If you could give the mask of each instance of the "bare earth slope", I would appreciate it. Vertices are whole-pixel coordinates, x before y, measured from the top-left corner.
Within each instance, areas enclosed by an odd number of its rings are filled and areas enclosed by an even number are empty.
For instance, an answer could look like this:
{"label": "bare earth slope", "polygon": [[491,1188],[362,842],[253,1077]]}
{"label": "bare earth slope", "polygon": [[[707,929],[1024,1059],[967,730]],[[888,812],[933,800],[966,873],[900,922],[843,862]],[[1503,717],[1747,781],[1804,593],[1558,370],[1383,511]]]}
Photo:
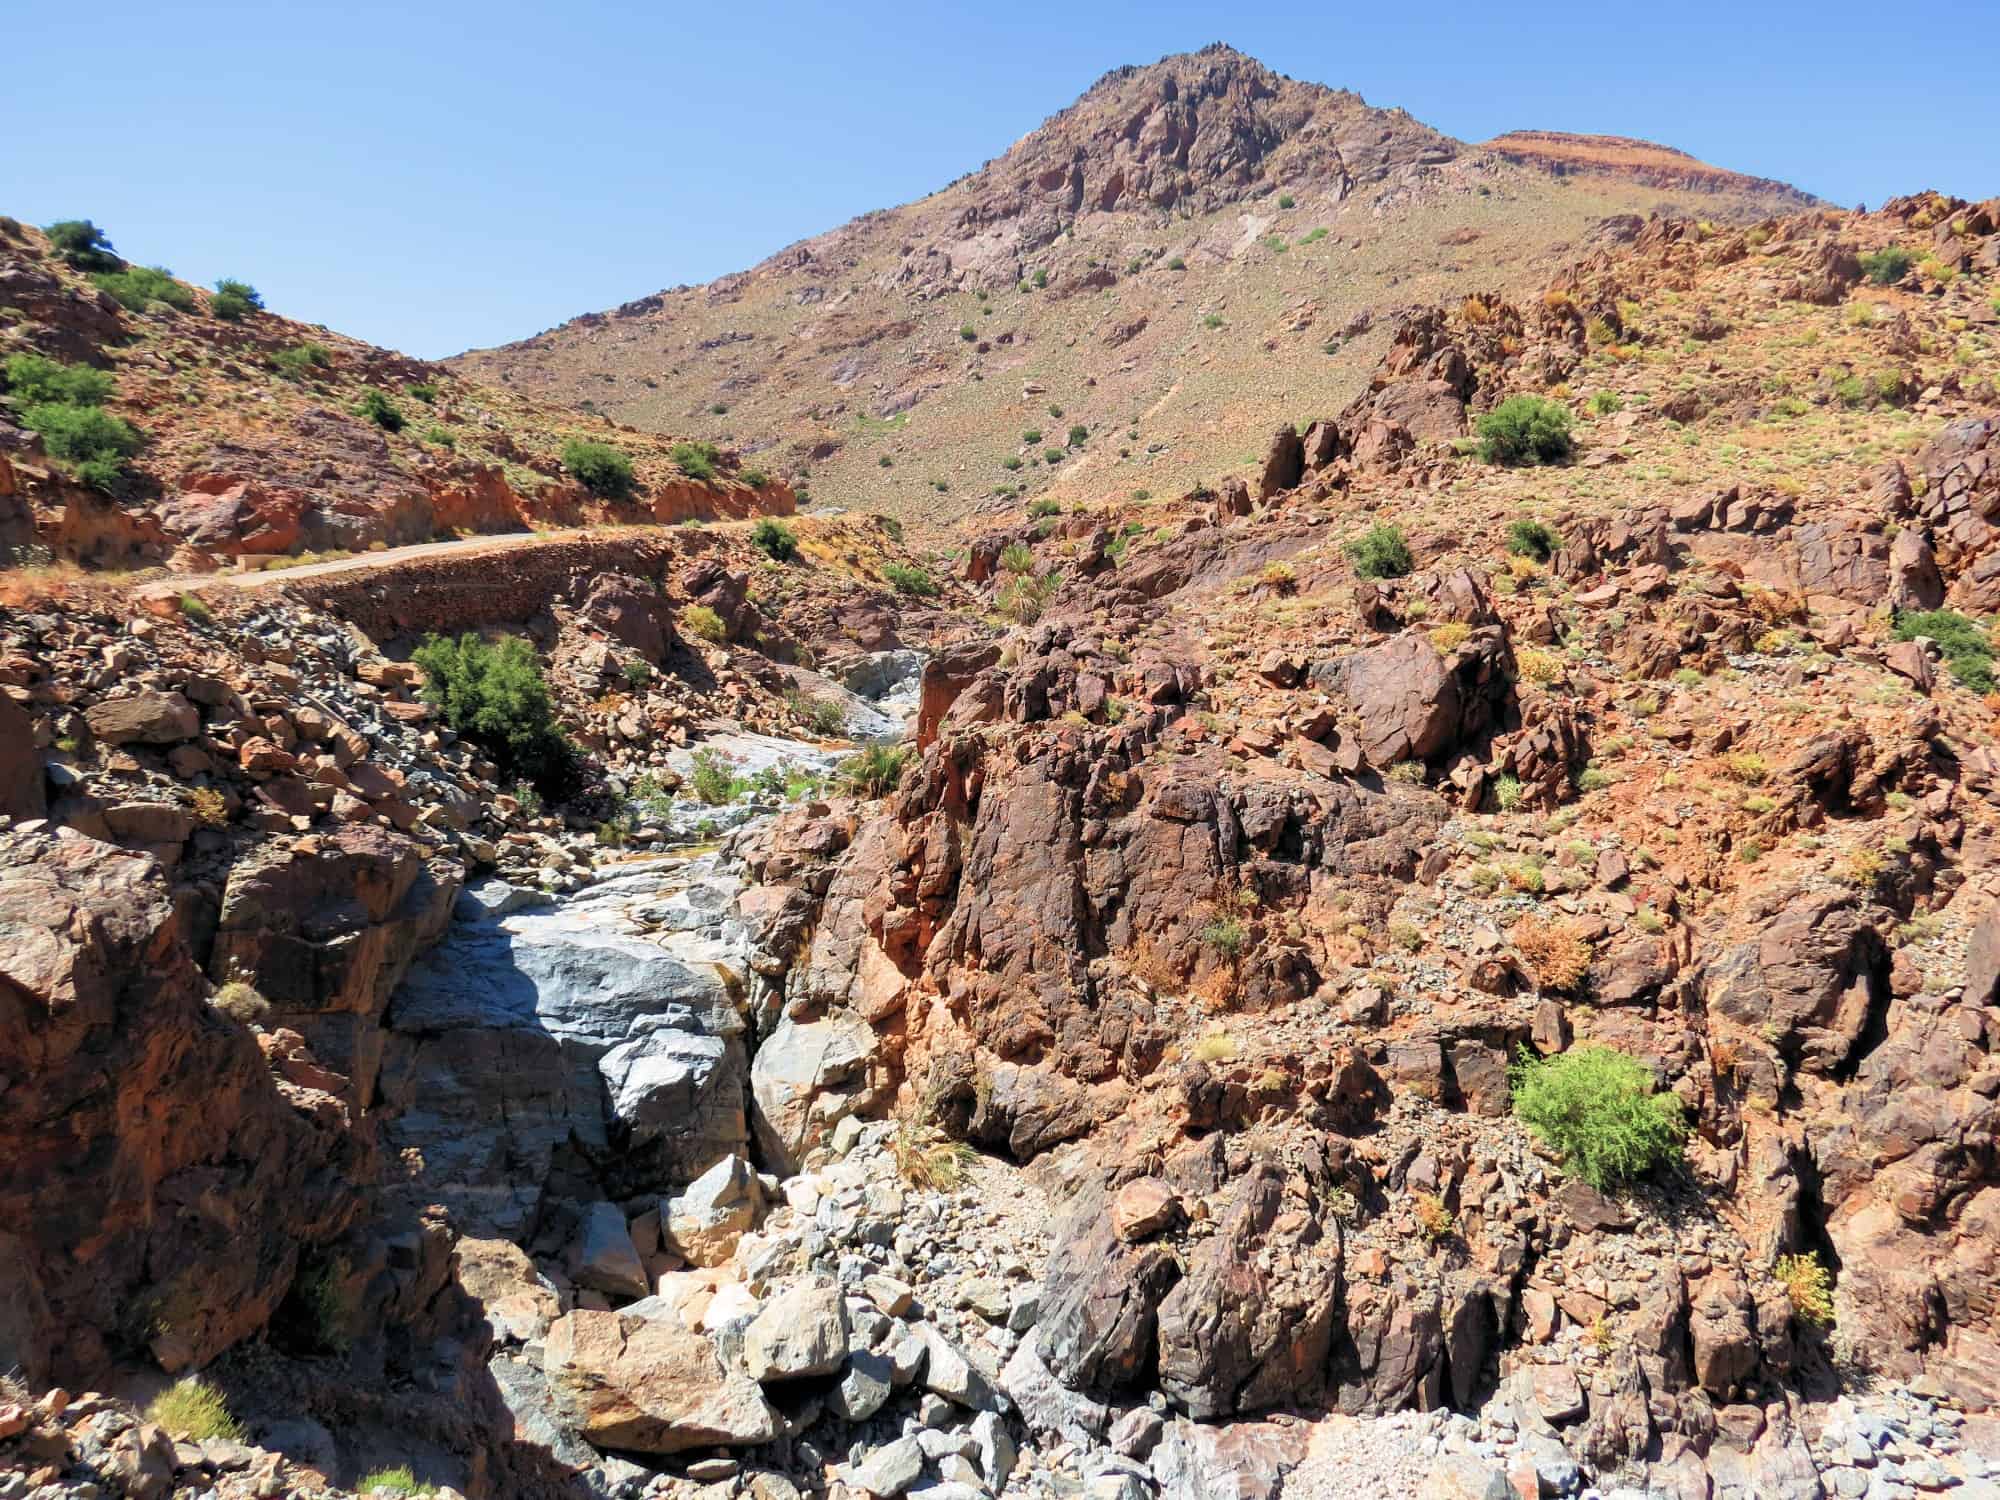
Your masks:
{"label": "bare earth slope", "polygon": [[1076,102],[979,170],[919,202],[868,215],[706,286],[674,288],[497,349],[471,352],[447,363],[465,375],[545,399],[580,403],[646,429],[690,432],[736,444],[822,499],[937,520],[962,514],[1004,487],[1071,501],[1177,490],[1251,456],[1274,423],[1338,404],[1380,357],[1392,311],[1482,286],[1525,292],[1561,258],[1661,207],[1721,220],[1751,220],[1810,201],[1793,189],[1722,173],[1654,147],[1686,168],[1573,172],[1573,162],[1513,161],[1343,92],[1289,79],[1220,46],[1108,74]]}

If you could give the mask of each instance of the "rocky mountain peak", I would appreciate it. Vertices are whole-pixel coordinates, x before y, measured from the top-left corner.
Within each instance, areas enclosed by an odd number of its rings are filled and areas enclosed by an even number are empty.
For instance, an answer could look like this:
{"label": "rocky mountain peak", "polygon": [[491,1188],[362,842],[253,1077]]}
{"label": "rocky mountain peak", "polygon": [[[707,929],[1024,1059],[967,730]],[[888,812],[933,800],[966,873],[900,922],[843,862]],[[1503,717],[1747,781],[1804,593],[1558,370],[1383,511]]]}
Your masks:
{"label": "rocky mountain peak", "polygon": [[1356,94],[1292,80],[1220,42],[1194,52],[1171,55],[1147,66],[1123,66],[1106,73],[1079,98],[966,181],[975,202],[963,222],[977,224],[1042,211],[1069,221],[1081,214],[1149,209],[1199,213],[1289,184],[1337,185],[1340,190],[1409,162],[1449,160],[1458,143],[1399,112],[1373,109]]}

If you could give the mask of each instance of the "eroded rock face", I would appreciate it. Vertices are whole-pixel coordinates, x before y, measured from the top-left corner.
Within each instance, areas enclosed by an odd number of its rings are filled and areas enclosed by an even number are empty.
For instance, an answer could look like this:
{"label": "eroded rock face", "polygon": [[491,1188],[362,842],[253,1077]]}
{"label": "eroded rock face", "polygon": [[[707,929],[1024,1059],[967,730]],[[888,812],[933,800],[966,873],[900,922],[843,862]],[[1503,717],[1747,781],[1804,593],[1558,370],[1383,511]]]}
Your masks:
{"label": "eroded rock face", "polygon": [[341,1168],[355,1164],[342,1119],[302,1111],[311,1094],[274,1081],[248,1030],[207,1005],[208,987],[185,947],[165,880],[154,862],[71,833],[51,835],[0,833],[0,1056],[7,1058],[6,1109],[0,1121],[0,1233],[12,1271],[0,1300],[0,1360],[36,1381],[89,1382],[115,1354],[146,1348],[171,1371],[201,1364],[263,1325],[291,1285],[301,1243],[333,1236],[359,1206]]}

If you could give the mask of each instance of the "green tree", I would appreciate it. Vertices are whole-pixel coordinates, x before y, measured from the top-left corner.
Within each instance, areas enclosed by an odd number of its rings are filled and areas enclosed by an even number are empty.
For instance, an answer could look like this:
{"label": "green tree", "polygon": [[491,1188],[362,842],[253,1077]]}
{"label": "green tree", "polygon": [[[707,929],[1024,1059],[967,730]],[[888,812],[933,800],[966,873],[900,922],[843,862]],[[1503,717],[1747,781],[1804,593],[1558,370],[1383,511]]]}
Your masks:
{"label": "green tree", "polygon": [[565,443],[561,453],[562,466],[590,491],[603,498],[621,500],[630,496],[634,485],[634,473],[631,461],[621,450],[600,442],[574,439]]}
{"label": "green tree", "polygon": [[1407,576],[1413,569],[1414,563],[1402,530],[1391,523],[1377,523],[1360,537],[1346,544],[1344,550],[1357,574],[1365,580]]}
{"label": "green tree", "polygon": [[534,651],[527,641],[514,636],[490,644],[470,632],[454,638],[431,635],[412,655],[427,676],[426,697],[440,708],[447,724],[494,760],[502,782],[527,781],[552,802],[568,795],[578,779],[577,755],[556,722],[553,704]]}
{"label": "green tree", "polygon": [[389,432],[400,432],[407,422],[404,414],[386,394],[378,389],[368,388],[352,408],[355,414],[369,420]]}
{"label": "green tree", "polygon": [[211,312],[219,319],[232,322],[240,321],[254,312],[265,310],[261,295],[252,284],[236,279],[224,278],[215,282],[215,291],[210,301]]}
{"label": "green tree", "polygon": [[46,226],[44,232],[59,256],[71,267],[86,272],[115,271],[123,267],[124,262],[116,253],[105,232],[88,219],[59,221]]}

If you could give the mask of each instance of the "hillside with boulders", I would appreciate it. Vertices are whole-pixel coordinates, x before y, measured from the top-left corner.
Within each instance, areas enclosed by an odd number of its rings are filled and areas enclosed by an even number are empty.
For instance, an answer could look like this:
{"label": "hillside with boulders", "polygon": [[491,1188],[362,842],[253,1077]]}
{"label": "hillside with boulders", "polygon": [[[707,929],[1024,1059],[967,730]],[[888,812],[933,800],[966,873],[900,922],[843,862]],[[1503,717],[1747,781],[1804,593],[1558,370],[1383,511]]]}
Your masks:
{"label": "hillside with boulders", "polygon": [[125,260],[96,225],[76,220],[41,230],[0,215],[0,558],[11,564],[192,571],[337,555],[465,535],[624,521],[666,522],[792,511],[793,495],[775,478],[714,445],[662,437],[484,387],[429,364],[270,312],[251,284],[226,279],[212,292]]}
{"label": "hillside with boulders", "polygon": [[969,175],[914,203],[865,215],[704,286],[670,288],[447,365],[488,384],[609,414],[621,422],[738,445],[807,496],[918,520],[950,520],[1041,496],[1063,503],[1179,493],[1252,460],[1273,425],[1337,405],[1377,362],[1401,313],[1458,294],[1465,280],[1524,295],[1585,247],[1629,237],[1655,209],[1738,225],[1815,202],[1799,190],[1706,166],[1667,148],[1574,135],[1525,155],[1510,138],[1473,146],[1346,91],[1294,80],[1221,44],[1108,73],[1071,105]]}
{"label": "hillside with boulders", "polygon": [[[0,1372],[0,1495],[744,1500],[1655,1497],[1786,1500],[2000,1492],[2000,386],[2000,207],[1921,192],[1864,212],[1798,205],[1748,222],[1662,212],[1581,245],[1525,285],[1488,263],[1379,323],[1365,370],[1324,398],[1273,350],[1263,380],[1284,407],[1247,456],[1159,494],[1033,495],[922,528],[822,492],[803,515],[761,514],[777,480],[729,514],[530,516],[506,535],[400,537],[272,570],[181,549],[135,573],[95,554],[0,572]],[[1275,85],[1237,98],[1236,151],[1130,156],[1129,191],[1165,208],[1234,212],[1270,159],[1387,182],[1442,148],[1420,128],[1305,130],[1319,92]],[[93,306],[67,271],[9,391],[116,416],[189,453],[208,418],[164,419],[139,358],[191,311],[98,346],[63,342]],[[140,504],[78,459],[5,471]],[[586,414],[532,432],[654,451]]]}

